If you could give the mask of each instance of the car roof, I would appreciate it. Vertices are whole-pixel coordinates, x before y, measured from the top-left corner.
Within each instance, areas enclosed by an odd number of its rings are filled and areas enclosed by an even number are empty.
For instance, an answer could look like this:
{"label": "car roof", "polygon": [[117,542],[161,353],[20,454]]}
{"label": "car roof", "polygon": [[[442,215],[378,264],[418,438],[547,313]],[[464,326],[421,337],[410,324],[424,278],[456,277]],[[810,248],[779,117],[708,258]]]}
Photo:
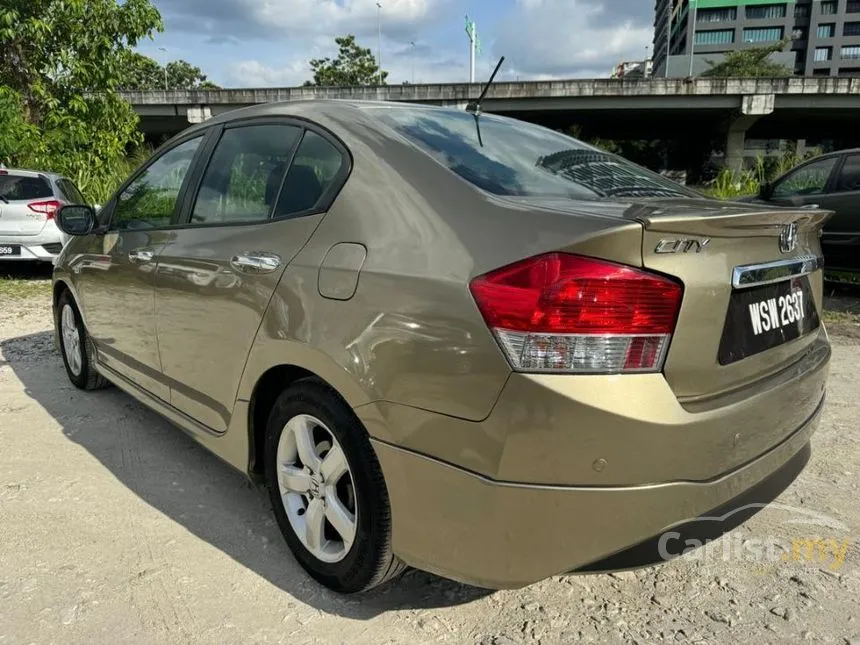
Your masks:
{"label": "car roof", "polygon": [[4,168],[0,168],[0,174],[7,175],[11,175],[27,177],[40,177],[49,179],[54,181],[65,178],[63,176],[55,173],[34,170],[11,168]]}
{"label": "car roof", "polygon": [[845,149],[831,152],[807,159],[803,163],[797,165],[803,165],[809,162],[822,159],[838,156],[846,154],[855,154],[860,153],[860,148],[853,148],[849,149]]}
{"label": "car roof", "polygon": [[[252,118],[271,116],[289,116],[306,119],[313,122],[319,122],[323,112],[329,120],[337,121],[340,126],[350,130],[350,117],[365,114],[371,109],[402,108],[430,112],[461,112],[455,108],[406,102],[339,99],[296,99],[298,100],[263,103],[222,113],[187,129],[179,136],[184,136],[220,124],[227,125],[235,121]],[[502,115],[496,115],[488,113],[487,118],[507,119]],[[372,125],[365,122],[363,126]]]}

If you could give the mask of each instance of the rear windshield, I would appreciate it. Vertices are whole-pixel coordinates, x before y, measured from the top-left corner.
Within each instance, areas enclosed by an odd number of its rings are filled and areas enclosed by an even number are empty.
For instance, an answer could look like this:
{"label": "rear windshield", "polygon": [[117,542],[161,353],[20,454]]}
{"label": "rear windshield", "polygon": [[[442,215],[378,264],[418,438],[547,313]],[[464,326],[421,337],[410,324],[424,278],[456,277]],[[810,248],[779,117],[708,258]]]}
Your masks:
{"label": "rear windshield", "polygon": [[466,111],[395,108],[378,108],[381,120],[435,158],[461,177],[482,189],[497,195],[516,196],[567,197],[578,199],[641,197],[700,197],[696,193],[623,159],[551,130],[512,119],[485,114],[478,118]]}
{"label": "rear windshield", "polygon": [[39,177],[24,176],[8,174],[0,174],[0,197],[8,201],[19,200],[29,200],[53,197],[52,189],[46,180]]}

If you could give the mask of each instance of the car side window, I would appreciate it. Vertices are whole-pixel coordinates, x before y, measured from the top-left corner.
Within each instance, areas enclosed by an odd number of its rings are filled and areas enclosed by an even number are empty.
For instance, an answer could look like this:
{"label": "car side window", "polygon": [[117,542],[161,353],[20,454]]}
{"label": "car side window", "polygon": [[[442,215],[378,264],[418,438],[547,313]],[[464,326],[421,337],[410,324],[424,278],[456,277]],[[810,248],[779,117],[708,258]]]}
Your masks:
{"label": "car side window", "polygon": [[165,227],[170,225],[181,189],[203,137],[200,136],[185,142],[166,152],[154,162],[124,190],[118,195],[111,220],[111,228],[119,230],[144,229]]}
{"label": "car side window", "polygon": [[74,183],[70,180],[63,178],[57,182],[64,199],[72,204],[85,204],[84,198]]}
{"label": "car side window", "polygon": [[777,183],[771,196],[777,199],[790,197],[821,194],[825,192],[829,179],[837,162],[837,156],[812,162],[792,172]]}
{"label": "car side window", "polygon": [[836,187],[836,192],[849,192],[860,191],[860,154],[853,154],[847,156],[839,175]]}
{"label": "car side window", "polygon": [[310,130],[306,130],[286,178],[275,209],[275,217],[286,217],[317,209],[339,176],[346,161],[340,150],[320,135]]}
{"label": "car side window", "polygon": [[224,131],[204,174],[191,216],[191,222],[195,224],[219,224],[263,221],[270,218],[300,131],[298,127],[286,125],[258,125],[233,128]]}

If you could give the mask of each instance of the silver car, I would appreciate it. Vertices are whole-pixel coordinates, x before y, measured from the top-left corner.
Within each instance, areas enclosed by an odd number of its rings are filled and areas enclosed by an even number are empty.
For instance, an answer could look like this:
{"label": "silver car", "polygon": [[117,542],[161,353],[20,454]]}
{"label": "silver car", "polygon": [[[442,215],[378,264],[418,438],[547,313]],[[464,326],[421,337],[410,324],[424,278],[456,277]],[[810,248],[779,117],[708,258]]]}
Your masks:
{"label": "silver car", "polygon": [[76,185],[69,179],[55,174],[28,170],[0,169],[0,261],[53,261],[69,238],[56,226],[55,215],[59,208],[66,204],[79,204],[85,201]]}

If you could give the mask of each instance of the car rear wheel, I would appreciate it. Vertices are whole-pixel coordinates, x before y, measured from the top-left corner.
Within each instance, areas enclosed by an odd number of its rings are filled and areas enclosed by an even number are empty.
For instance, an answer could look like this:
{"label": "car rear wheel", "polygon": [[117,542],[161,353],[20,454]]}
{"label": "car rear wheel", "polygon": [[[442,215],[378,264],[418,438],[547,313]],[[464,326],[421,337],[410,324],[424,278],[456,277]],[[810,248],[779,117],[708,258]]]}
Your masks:
{"label": "car rear wheel", "polygon": [[57,309],[57,321],[61,353],[69,380],[77,387],[84,390],[94,390],[104,388],[110,384],[94,368],[94,347],[85,328],[78,308],[70,292],[66,290],[59,297]]}
{"label": "car rear wheel", "polygon": [[286,389],[276,401],[267,425],[266,458],[267,483],[275,517],[288,545],[301,566],[318,582],[340,593],[353,593],[368,590],[399,574],[405,567],[391,552],[391,527],[389,501],[382,473],[366,432],[348,406],[328,387],[316,379],[305,379]]}

